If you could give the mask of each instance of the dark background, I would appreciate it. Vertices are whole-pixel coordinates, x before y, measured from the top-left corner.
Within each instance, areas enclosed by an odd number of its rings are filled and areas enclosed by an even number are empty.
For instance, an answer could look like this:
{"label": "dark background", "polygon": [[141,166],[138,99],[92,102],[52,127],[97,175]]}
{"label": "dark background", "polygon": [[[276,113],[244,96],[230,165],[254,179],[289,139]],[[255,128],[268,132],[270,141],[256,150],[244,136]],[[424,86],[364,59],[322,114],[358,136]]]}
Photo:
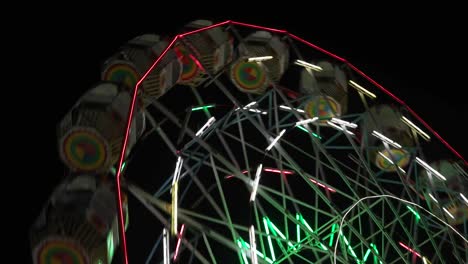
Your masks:
{"label": "dark background", "polygon": [[[28,29],[17,39],[24,58],[14,64],[15,73],[20,75],[15,79],[16,95],[25,98],[14,102],[25,106],[26,115],[14,111],[22,124],[20,156],[13,165],[21,171],[21,192],[28,197],[10,204],[25,214],[21,235],[25,238],[27,230],[54,187],[63,177],[64,169],[58,157],[56,145],[55,126],[80,95],[99,79],[101,64],[125,42],[138,35],[145,33],[153,33],[170,36],[186,23],[195,19],[207,19],[217,22],[232,20],[286,30],[348,60],[405,102],[464,157],[468,157],[468,148],[465,129],[468,111],[465,103],[467,43],[464,36],[466,22],[459,6],[426,5],[409,8],[405,5],[379,2],[379,6],[357,6],[350,4],[344,6],[334,3],[327,6],[320,6],[313,2],[303,3],[299,7],[286,2],[254,7],[246,3],[227,2],[219,3],[216,7],[205,4],[190,6],[183,4],[170,6],[166,3],[147,5],[128,2],[124,4],[107,3],[108,7],[85,6],[70,4],[43,8],[52,10],[28,18]],[[25,264],[30,262],[30,250],[27,239],[21,239],[25,249]]]}

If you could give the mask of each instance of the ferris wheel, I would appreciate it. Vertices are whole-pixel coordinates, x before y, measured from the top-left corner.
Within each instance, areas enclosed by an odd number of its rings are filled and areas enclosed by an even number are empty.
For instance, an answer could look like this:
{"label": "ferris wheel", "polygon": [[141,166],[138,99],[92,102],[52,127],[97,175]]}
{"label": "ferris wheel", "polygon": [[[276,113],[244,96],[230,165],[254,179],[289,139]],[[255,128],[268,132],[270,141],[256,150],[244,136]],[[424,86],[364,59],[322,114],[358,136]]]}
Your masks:
{"label": "ferris wheel", "polygon": [[[160,231],[145,256],[146,263],[445,263],[468,263],[468,183],[467,162],[406,104],[346,60],[286,31],[232,21],[215,24],[205,19],[186,24],[174,39],[151,34],[139,36],[127,42],[103,66],[101,80],[80,98],[58,126],[59,155],[70,170],[70,175],[54,192],[31,232],[34,263],[52,263],[55,258],[67,263],[112,263],[117,246],[121,246],[124,262],[132,262],[132,255],[127,256],[126,249],[139,239],[126,239],[125,232],[132,224],[132,198],[152,214],[152,227]],[[434,145],[445,151],[440,160],[426,160],[425,149]],[[134,169],[145,164],[147,169]]]}

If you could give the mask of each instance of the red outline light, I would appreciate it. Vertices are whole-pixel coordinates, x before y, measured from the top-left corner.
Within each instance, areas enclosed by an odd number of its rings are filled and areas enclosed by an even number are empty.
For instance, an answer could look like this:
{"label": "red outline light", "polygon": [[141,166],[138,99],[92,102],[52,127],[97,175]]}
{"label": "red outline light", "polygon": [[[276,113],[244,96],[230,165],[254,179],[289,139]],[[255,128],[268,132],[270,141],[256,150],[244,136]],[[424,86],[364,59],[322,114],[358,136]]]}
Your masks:
{"label": "red outline light", "polygon": [[133,114],[137,96],[138,89],[140,85],[147,76],[174,44],[178,37],[177,35],[160,55],[153,64],[140,79],[135,86],[133,94],[132,100],[127,118],[127,123],[125,135],[120,156],[118,170],[116,176],[116,188],[119,218],[118,225],[119,223],[119,236],[120,236],[123,259],[125,264],[128,264],[128,255],[126,242],[125,229],[125,223],[122,205],[122,196],[121,192],[120,181],[121,169],[125,155],[128,139],[130,129],[133,117]]}

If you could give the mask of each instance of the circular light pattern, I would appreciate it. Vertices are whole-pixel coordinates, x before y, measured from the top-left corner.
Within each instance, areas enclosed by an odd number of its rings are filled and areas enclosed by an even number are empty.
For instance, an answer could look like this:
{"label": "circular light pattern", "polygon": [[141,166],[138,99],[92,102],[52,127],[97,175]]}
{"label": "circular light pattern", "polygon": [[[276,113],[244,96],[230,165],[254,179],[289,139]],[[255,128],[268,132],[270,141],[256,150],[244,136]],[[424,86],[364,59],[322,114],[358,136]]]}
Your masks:
{"label": "circular light pattern", "polygon": [[36,248],[35,253],[34,261],[38,264],[86,264],[90,263],[88,258],[83,248],[73,241],[60,238],[49,238],[45,240]]}
{"label": "circular light pattern", "polygon": [[115,61],[104,70],[102,79],[105,80],[123,84],[130,89],[133,89],[136,85],[139,79],[139,75],[135,69],[130,63],[123,61]]}
{"label": "circular light pattern", "polygon": [[388,172],[395,172],[398,168],[393,164],[390,161],[394,161],[397,166],[401,168],[405,167],[409,164],[410,160],[410,153],[402,149],[390,149],[390,152],[386,149],[383,150],[379,152],[386,156],[384,157],[380,154],[377,153],[376,156],[375,161],[375,165],[382,170]]}
{"label": "circular light pattern", "polygon": [[64,136],[61,142],[61,154],[64,161],[72,168],[79,171],[94,171],[102,169],[108,162],[109,158],[109,149],[106,141],[95,130],[87,128],[79,128],[79,127],[71,130]]}
{"label": "circular light pattern", "polygon": [[326,121],[334,117],[339,117],[341,114],[341,107],[339,103],[331,97],[327,96],[316,96],[305,105],[304,109],[306,114],[309,118],[317,117],[319,118],[318,125],[326,125]]}
{"label": "circular light pattern", "polygon": [[267,86],[266,76],[265,72],[260,65],[255,62],[249,62],[244,60],[240,60],[236,62],[231,71],[231,78],[236,86],[242,91],[247,92],[256,92],[263,89]]}

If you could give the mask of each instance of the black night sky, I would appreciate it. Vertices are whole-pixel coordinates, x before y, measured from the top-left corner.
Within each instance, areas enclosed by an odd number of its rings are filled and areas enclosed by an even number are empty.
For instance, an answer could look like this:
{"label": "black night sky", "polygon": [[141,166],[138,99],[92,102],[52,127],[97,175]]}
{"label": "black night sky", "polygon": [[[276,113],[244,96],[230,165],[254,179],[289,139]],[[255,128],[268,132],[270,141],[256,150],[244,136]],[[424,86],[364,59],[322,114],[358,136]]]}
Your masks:
{"label": "black night sky", "polygon": [[[285,30],[317,45],[349,61],[405,102],[466,159],[468,155],[468,145],[465,136],[467,110],[466,101],[467,76],[466,72],[467,42],[464,38],[466,22],[457,7],[421,6],[410,10],[405,6],[394,5],[390,2],[375,4],[367,9],[339,7],[338,3],[321,8],[312,1],[307,8],[298,6],[277,6],[270,11],[263,11],[258,7],[252,10],[237,8],[238,12],[225,12],[231,4],[208,12],[206,7],[203,13],[179,11],[180,6],[169,9],[154,4],[149,8],[133,6],[129,8],[122,6],[109,10],[91,11],[94,7],[86,8],[62,7],[48,18],[35,25],[31,22],[33,31],[40,35],[40,40],[31,39],[29,50],[34,49],[34,53],[29,53],[37,68],[28,81],[33,87],[29,96],[30,110],[41,125],[31,125],[29,129],[40,130],[29,134],[39,136],[41,140],[26,141],[30,148],[41,152],[26,156],[35,160],[28,161],[31,167],[39,170],[28,176],[25,192],[31,194],[30,202],[23,205],[26,216],[26,226],[30,225],[55,186],[63,178],[64,168],[59,158],[56,146],[56,125],[81,94],[100,79],[101,64],[129,39],[145,33],[154,33],[172,37],[185,23],[197,19],[207,19],[216,22],[232,20]],[[131,264],[144,258],[135,250],[129,254]],[[31,258],[29,244],[25,238],[25,263],[29,263]],[[427,156],[436,155],[437,149],[433,149]],[[131,1],[125,5],[135,5]],[[129,243],[139,243],[130,239]]]}

